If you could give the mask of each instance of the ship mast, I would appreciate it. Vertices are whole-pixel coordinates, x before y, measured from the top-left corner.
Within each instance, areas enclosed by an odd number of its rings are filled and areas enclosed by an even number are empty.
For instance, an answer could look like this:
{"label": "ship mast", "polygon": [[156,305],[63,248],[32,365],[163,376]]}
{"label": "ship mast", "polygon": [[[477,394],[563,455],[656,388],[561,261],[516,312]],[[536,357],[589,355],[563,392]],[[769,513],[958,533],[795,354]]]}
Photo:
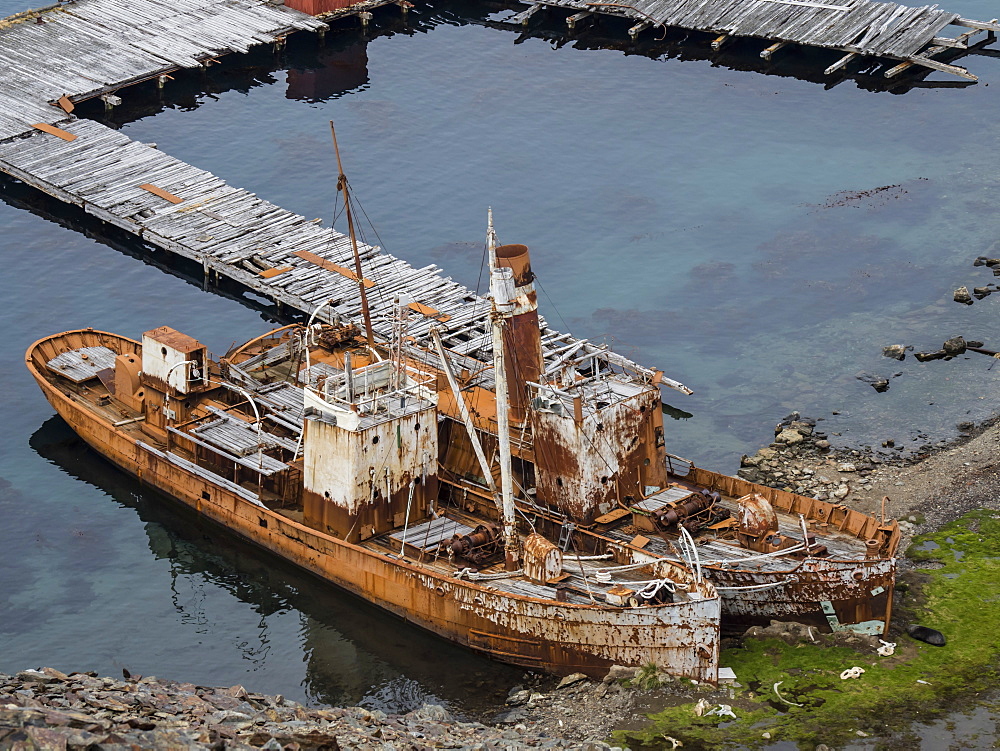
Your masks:
{"label": "ship mast", "polygon": [[520,569],[520,546],[516,528],[511,461],[508,388],[504,364],[503,329],[512,313],[514,288],[513,271],[506,267],[498,267],[496,256],[497,240],[493,225],[491,207],[488,214],[488,225],[487,242],[490,266],[490,292],[492,300],[492,308],[490,313],[493,354],[501,477],[501,501],[506,570],[513,571]]}
{"label": "ship mast", "polygon": [[350,205],[349,188],[343,169],[333,121],[330,121],[331,133],[337,160],[338,172],[337,190],[342,191],[348,228],[353,254],[355,266],[355,274],[357,278],[362,308],[362,312],[367,342],[370,348],[374,348],[374,339],[370,314],[358,248]]}

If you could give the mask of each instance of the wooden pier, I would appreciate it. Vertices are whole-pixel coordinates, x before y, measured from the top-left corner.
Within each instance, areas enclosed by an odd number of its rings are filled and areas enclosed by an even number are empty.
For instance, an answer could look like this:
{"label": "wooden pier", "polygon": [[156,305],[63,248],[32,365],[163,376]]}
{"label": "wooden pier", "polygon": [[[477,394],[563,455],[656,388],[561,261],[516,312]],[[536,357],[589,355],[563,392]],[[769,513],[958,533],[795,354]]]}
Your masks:
{"label": "wooden pier", "polygon": [[[529,6],[509,20],[513,24],[527,25],[540,11],[551,9],[570,11],[565,23],[572,30],[585,21],[599,15],[618,17],[635,23],[627,31],[634,40],[647,29],[663,34],[669,27],[707,33],[715,37],[711,44],[717,50],[734,38],[757,38],[766,46],[759,54],[766,61],[788,44],[835,50],[846,54],[824,71],[829,75],[853,61],[868,58],[900,62],[884,73],[891,79],[913,66],[922,66],[976,81],[976,77],[963,67],[933,59],[941,53],[968,50],[975,44],[974,37],[985,35],[985,43],[992,43],[1000,27],[997,21],[983,22],[961,18],[958,14],[938,9],[937,5],[917,7],[866,0],[633,0],[521,0]],[[951,38],[940,34],[950,25],[962,29]]]}

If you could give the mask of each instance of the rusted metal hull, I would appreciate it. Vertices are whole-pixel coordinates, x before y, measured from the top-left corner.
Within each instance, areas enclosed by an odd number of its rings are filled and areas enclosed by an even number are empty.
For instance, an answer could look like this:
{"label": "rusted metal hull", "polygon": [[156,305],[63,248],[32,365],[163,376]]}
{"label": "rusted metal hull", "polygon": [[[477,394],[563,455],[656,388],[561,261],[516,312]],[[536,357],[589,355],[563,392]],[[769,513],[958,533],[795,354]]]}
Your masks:
{"label": "rusted metal hull", "polygon": [[753,564],[739,568],[711,566],[704,569],[705,576],[719,588],[723,599],[723,631],[738,631],[754,625],[768,625],[771,620],[795,621],[811,625],[824,632],[848,630],[872,634],[887,633],[891,616],[896,566],[895,554],[901,538],[896,521],[885,521],[839,504],[833,504],[692,466],[686,476],[670,478],[737,497],[752,493],[761,494],[782,513],[801,515],[807,520],[862,540],[874,539],[881,543],[880,557],[868,559],[863,556],[856,559],[810,558],[800,561],[789,560],[786,570],[759,571]]}
{"label": "rusted metal hull", "polygon": [[814,626],[824,632],[847,630],[871,634],[882,634],[887,630],[891,609],[895,570],[895,559],[868,561],[838,561],[810,558],[784,572],[756,572],[744,570],[730,570],[713,567],[704,569],[705,576],[718,587],[723,598],[723,630],[740,631],[755,625],[767,626],[771,620],[794,621]]}
{"label": "rusted metal hull", "polygon": [[720,599],[713,597],[625,611],[613,608],[584,606],[498,592],[487,585],[456,579],[321,533],[244,498],[237,491],[192,474],[171,455],[152,446],[132,426],[118,427],[98,416],[84,398],[61,388],[44,373],[44,362],[71,342],[71,347],[97,341],[118,351],[137,351],[136,341],[89,329],[39,340],[27,352],[27,365],[52,407],[93,449],[129,473],[244,538],[271,551],[317,575],[443,637],[508,663],[558,674],[580,672],[599,678],[614,664],[641,666],[652,661],[669,673],[711,683],[717,682],[719,639]]}

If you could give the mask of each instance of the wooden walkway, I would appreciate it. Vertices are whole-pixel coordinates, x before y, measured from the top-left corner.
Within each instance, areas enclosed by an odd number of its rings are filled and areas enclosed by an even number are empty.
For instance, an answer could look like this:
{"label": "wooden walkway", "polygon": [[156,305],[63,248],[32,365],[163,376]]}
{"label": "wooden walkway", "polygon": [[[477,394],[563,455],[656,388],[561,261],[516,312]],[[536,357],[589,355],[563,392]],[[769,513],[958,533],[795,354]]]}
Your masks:
{"label": "wooden walkway", "polygon": [[[566,19],[570,28],[597,14],[622,17],[637,22],[628,32],[634,38],[645,29],[674,27],[717,35],[712,47],[718,50],[729,38],[746,37],[764,40],[770,45],[760,55],[767,60],[781,47],[792,44],[830,49],[845,52],[846,56],[826,70],[830,74],[858,57],[873,57],[900,61],[905,64],[887,72],[887,78],[896,75],[912,65],[920,65],[976,80],[965,68],[934,60],[933,55],[956,49],[968,49],[972,37],[986,32],[991,42],[1000,25],[963,19],[958,14],[938,9],[937,5],[917,7],[866,0],[600,0],[522,0],[530,6],[514,17],[514,21],[526,25],[537,12],[546,8],[559,8],[576,12]],[[963,27],[963,32],[954,37],[941,37],[940,32],[951,25]]]}
{"label": "wooden walkway", "polygon": [[[296,30],[322,31],[328,27],[316,18],[258,0],[82,0],[23,13],[0,21],[0,140],[28,130],[35,123],[53,123],[64,118],[74,102],[110,94],[130,84],[165,76],[181,68],[197,68],[228,52],[245,52],[254,45],[279,42]],[[51,105],[64,97],[62,108]]]}

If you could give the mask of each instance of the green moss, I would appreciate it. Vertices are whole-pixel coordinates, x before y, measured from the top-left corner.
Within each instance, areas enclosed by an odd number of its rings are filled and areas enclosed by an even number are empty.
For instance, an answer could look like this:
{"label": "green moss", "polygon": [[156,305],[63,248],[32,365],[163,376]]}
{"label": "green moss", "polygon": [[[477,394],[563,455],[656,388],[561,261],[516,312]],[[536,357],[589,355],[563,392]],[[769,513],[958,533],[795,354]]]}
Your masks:
{"label": "green moss", "polygon": [[[733,706],[738,719],[695,716],[693,703],[672,707],[650,717],[652,723],[644,730],[615,733],[615,742],[637,748],[670,748],[666,735],[684,742],[685,751],[700,748],[753,747],[776,741],[789,741],[808,749],[821,742],[832,745],[857,737],[857,730],[871,735],[903,724],[919,713],[922,721],[945,710],[948,699],[995,684],[998,678],[993,666],[1000,651],[1000,629],[996,624],[1000,593],[1000,517],[994,512],[982,510],[971,513],[935,532],[915,539],[908,555],[914,560],[939,562],[940,567],[930,570],[917,602],[904,602],[910,596],[898,591],[897,615],[905,609],[903,626],[912,621],[941,631],[949,641],[945,647],[934,647],[901,635],[895,656],[885,658],[848,649],[805,644],[790,646],[779,640],[747,640],[743,647],[723,651],[721,663],[734,669],[741,685],[732,700],[723,700]],[[867,671],[858,679],[841,680],[840,672],[856,665]],[[779,682],[780,698],[773,686]]]}

